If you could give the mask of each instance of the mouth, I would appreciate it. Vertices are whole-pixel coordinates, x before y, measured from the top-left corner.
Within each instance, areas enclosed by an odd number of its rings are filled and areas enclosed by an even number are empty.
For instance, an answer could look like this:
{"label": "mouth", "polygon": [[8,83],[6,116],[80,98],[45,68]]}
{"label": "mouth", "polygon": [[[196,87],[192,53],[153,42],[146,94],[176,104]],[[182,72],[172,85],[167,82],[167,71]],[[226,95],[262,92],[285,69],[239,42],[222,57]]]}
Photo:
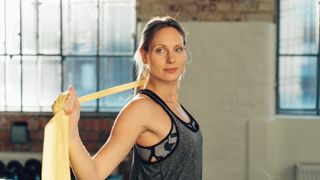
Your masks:
{"label": "mouth", "polygon": [[170,73],[175,73],[176,72],[178,68],[165,68],[164,71]]}

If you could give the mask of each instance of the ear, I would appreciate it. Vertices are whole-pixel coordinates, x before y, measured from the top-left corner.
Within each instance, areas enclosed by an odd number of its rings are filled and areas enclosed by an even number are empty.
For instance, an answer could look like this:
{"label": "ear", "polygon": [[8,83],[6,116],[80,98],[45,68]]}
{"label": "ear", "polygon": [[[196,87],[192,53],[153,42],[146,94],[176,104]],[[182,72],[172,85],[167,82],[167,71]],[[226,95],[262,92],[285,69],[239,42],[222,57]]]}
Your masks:
{"label": "ear", "polygon": [[141,59],[144,64],[148,64],[147,57],[147,52],[145,50],[141,49],[140,51],[141,57]]}

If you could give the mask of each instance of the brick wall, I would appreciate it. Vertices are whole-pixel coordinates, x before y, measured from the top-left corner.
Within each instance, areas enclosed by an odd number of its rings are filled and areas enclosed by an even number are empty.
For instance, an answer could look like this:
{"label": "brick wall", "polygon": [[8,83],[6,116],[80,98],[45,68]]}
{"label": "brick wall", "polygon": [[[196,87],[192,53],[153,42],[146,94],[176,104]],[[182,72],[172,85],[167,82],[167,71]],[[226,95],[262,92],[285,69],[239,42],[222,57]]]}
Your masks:
{"label": "brick wall", "polygon": [[[42,152],[44,129],[45,126],[52,116],[48,115],[49,116],[29,115],[23,115],[13,114],[11,115],[0,115],[0,151],[13,151],[36,152]],[[88,151],[92,154],[96,153],[100,147],[101,147],[108,137],[113,123],[113,118],[109,118],[97,117],[93,118],[87,117],[82,117],[79,123],[80,136],[83,141],[84,145],[87,147]],[[29,143],[23,144],[16,144],[11,141],[11,127],[14,122],[28,122]]]}
{"label": "brick wall", "polygon": [[[29,153],[29,152],[36,153],[42,153],[44,132],[45,125],[49,121],[52,116],[50,115],[38,116],[40,115],[21,115],[17,113],[10,113],[10,115],[5,114],[0,114],[0,152],[4,152]],[[91,155],[94,155],[101,147],[107,139],[111,130],[115,118],[95,117],[81,117],[81,119],[79,122],[79,129],[81,138],[85,146]],[[25,144],[16,144],[11,141],[11,126],[16,122],[27,122],[28,126],[27,126],[29,137],[29,142]],[[122,175],[125,180],[129,179],[130,166],[131,162],[131,152],[127,158],[123,160],[115,170],[112,174],[118,174]],[[0,155],[0,159],[2,161],[7,158]],[[10,160],[15,160],[16,157]]]}
{"label": "brick wall", "polygon": [[141,21],[146,21],[155,16],[160,16],[169,15],[175,17],[179,11],[177,19],[181,21],[247,21],[261,21],[274,22],[275,14],[275,0],[177,0],[173,1],[165,0],[167,1],[149,0],[137,0],[137,9],[138,19]]}

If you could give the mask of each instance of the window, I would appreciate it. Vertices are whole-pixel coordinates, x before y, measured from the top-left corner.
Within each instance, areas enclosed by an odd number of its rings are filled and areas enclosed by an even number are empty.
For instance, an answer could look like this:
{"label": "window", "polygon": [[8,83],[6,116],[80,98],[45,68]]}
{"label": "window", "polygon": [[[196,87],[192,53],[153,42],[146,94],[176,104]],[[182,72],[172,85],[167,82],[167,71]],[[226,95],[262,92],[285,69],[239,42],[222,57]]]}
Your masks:
{"label": "window", "polygon": [[282,0],[278,2],[278,6],[277,57],[277,96],[276,100],[277,106],[277,113],[284,114],[307,114],[320,115],[320,110],[319,103],[320,99],[319,95],[320,91],[320,70],[319,37],[319,0]]}
{"label": "window", "polygon": [[[134,74],[132,58],[135,47],[135,35],[136,22],[135,1],[128,0],[12,0],[2,0],[0,6],[0,111],[44,112],[51,111],[51,105],[60,92],[65,91],[72,84],[80,96],[117,85],[133,81]],[[81,110],[92,112],[117,112],[129,99],[132,95],[131,91],[127,91],[83,104]]]}

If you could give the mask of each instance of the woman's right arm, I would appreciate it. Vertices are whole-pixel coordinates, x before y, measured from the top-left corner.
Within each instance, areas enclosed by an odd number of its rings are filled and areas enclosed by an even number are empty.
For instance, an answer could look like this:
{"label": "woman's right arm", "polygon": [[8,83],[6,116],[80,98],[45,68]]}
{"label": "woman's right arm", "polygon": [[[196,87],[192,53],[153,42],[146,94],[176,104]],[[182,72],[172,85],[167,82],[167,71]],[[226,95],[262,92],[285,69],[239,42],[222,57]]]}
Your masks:
{"label": "woman's right arm", "polygon": [[78,128],[75,127],[74,129],[69,129],[70,131],[69,146],[69,157],[72,168],[75,175],[78,179],[88,180],[93,179],[95,179],[100,180],[98,172],[97,174],[97,169],[94,164],[91,156],[86,149],[82,143],[81,139],[80,138]]}
{"label": "woman's right arm", "polygon": [[69,117],[69,134],[70,139],[69,146],[69,156],[73,171],[74,171],[77,178],[86,180],[89,179],[95,179],[100,180],[104,179],[111,174],[114,169],[120,164],[130,151],[141,133],[146,132],[146,125],[148,121],[146,115],[152,116],[152,109],[149,101],[142,98],[138,98],[132,101],[120,112],[113,125],[111,132],[107,141],[95,155],[93,158],[91,156],[83,145],[79,136],[78,123],[80,115],[80,105],[75,91],[71,88],[69,88],[69,95],[65,104],[65,110]]}
{"label": "woman's right arm", "polygon": [[72,165],[72,169],[73,169],[76,176],[81,178],[82,179],[86,180],[87,179],[99,179],[91,156],[83,145],[79,134],[78,124],[80,116],[80,104],[78,100],[77,95],[73,88],[69,86],[67,93],[67,97],[66,101],[64,105],[64,109],[66,113],[69,117],[69,158]]}

